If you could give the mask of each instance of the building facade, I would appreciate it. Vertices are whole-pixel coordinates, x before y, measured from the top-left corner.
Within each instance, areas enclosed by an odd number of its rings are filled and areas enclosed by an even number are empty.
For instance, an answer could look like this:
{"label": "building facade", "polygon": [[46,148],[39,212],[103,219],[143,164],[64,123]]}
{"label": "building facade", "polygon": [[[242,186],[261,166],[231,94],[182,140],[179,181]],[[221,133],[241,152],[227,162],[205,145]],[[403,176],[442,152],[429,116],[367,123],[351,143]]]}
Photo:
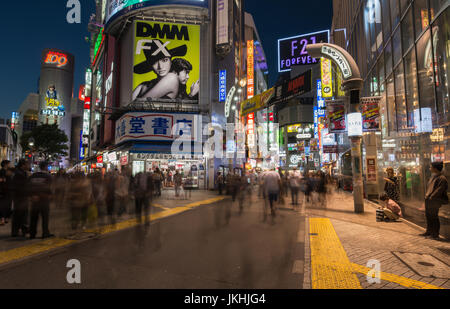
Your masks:
{"label": "building facade", "polygon": [[[422,206],[427,183],[430,176],[429,166],[431,162],[440,161],[445,162],[445,173],[449,177],[450,147],[447,142],[449,134],[449,94],[450,14],[449,1],[441,0],[340,0],[333,2],[334,8],[332,33],[334,43],[346,48],[357,62],[364,80],[363,96],[380,96],[380,132],[364,135],[365,155],[372,154],[376,156],[378,169],[377,188],[378,194],[384,191],[385,169],[392,166],[399,181],[400,199],[405,215],[415,219],[418,223],[423,224],[424,219]],[[450,209],[446,204],[441,210],[443,233],[448,236]]]}

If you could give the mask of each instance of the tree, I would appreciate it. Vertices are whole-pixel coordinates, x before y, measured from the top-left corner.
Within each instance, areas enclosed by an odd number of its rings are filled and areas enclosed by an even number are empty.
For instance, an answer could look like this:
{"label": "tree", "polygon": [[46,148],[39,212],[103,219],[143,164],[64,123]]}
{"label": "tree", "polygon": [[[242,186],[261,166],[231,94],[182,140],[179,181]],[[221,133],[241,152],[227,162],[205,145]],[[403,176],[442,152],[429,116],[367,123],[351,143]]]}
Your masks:
{"label": "tree", "polygon": [[[67,155],[68,145],[67,147],[68,138],[64,131],[60,130],[56,124],[51,125],[45,124],[36,127],[30,132],[24,133],[21,137],[20,143],[24,152],[31,151],[36,153],[47,161],[52,157],[56,158]],[[34,145],[30,147],[29,142],[30,138],[34,138]]]}

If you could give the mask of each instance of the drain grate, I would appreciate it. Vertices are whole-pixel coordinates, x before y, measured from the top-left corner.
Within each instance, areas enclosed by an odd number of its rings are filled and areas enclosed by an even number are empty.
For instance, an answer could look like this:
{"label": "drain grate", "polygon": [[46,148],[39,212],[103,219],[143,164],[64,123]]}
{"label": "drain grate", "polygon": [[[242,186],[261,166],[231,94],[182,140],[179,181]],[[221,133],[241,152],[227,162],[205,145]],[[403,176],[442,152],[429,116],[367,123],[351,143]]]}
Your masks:
{"label": "drain grate", "polygon": [[450,256],[450,248],[436,248],[445,254]]}

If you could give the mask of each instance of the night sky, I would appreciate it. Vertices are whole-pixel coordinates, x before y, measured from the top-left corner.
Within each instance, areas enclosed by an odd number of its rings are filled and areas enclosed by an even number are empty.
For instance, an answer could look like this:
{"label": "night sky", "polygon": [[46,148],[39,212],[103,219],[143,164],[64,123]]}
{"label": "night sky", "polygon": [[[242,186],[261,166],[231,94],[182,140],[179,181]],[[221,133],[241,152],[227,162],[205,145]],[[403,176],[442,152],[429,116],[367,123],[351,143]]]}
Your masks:
{"label": "night sky", "polygon": [[[81,0],[82,10],[82,24],[68,24],[66,20],[67,11],[66,0],[21,0],[20,4],[16,1],[2,1],[2,7],[0,11],[0,27],[2,42],[0,50],[1,67],[0,81],[1,103],[0,118],[10,118],[12,112],[17,110],[29,93],[37,91],[40,68],[40,59],[43,48],[58,48],[72,53],[76,57],[74,92],[76,94],[79,86],[84,83],[84,73],[89,64],[89,46],[85,39],[89,35],[87,28],[90,15],[95,11],[95,0]],[[296,0],[246,0],[245,7],[246,11],[252,14],[268,59],[270,86],[276,81],[278,75],[277,70],[277,39],[331,28],[332,11],[331,0],[316,0],[312,1]]]}

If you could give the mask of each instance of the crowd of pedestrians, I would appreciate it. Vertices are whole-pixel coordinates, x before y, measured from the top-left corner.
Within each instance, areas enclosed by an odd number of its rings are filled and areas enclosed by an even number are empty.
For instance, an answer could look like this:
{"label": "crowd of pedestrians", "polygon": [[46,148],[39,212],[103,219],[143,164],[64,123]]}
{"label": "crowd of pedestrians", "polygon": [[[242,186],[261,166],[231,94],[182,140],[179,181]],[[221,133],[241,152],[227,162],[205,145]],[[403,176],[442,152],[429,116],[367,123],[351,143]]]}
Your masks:
{"label": "crowd of pedestrians", "polygon": [[38,231],[38,223],[41,219],[41,232],[42,238],[54,237],[49,228],[50,218],[50,212],[54,210],[68,215],[71,223],[66,227],[74,233],[85,230],[93,225],[101,227],[107,224],[115,224],[117,219],[125,214],[135,214],[137,220],[141,222],[143,216],[147,223],[153,199],[161,197],[163,187],[175,187],[175,195],[179,196],[181,190],[188,193],[189,181],[190,177],[184,178],[179,171],[162,171],[158,168],[152,171],[139,173],[133,177],[130,170],[124,166],[120,171],[116,169],[106,173],[98,171],[88,175],[81,171],[68,173],[62,170],[54,174],[50,174],[47,162],[40,162],[38,171],[33,173],[29,162],[23,159],[19,161],[15,168],[8,160],[1,161],[0,180],[0,225],[11,224],[11,237],[23,236],[32,239],[36,238]]}
{"label": "crowd of pedestrians", "polygon": [[265,219],[269,208],[272,218],[276,218],[276,210],[280,204],[285,205],[290,193],[290,199],[292,208],[298,210],[304,197],[305,202],[314,205],[326,205],[326,198],[327,190],[331,177],[327,177],[325,173],[321,171],[305,171],[303,174],[295,168],[290,171],[278,171],[274,168],[263,172],[249,171],[244,171],[241,169],[236,169],[224,176],[221,171],[217,173],[215,184],[220,196],[224,193],[231,196],[233,203],[237,202],[239,206],[239,213],[242,213],[244,205],[251,205],[253,191],[265,200],[264,207],[264,217]]}

